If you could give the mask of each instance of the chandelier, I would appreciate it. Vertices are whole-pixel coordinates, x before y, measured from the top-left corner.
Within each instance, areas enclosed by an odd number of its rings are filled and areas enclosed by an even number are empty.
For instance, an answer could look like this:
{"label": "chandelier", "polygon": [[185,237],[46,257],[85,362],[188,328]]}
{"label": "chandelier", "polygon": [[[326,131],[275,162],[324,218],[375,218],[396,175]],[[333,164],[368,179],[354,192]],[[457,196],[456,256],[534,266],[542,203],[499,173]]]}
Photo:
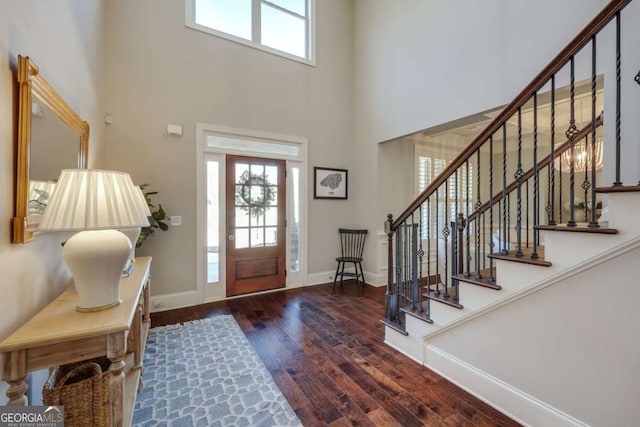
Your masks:
{"label": "chandelier", "polygon": [[[574,162],[574,172],[583,172],[592,170],[593,165],[595,165],[595,170],[601,170],[603,167],[603,141],[602,137],[596,138],[595,147],[589,143],[590,137],[586,137],[575,143],[572,151],[571,147],[554,159],[554,168],[559,171],[568,173],[571,172],[571,160],[573,154]],[[595,158],[593,152],[591,148],[595,148]]]}

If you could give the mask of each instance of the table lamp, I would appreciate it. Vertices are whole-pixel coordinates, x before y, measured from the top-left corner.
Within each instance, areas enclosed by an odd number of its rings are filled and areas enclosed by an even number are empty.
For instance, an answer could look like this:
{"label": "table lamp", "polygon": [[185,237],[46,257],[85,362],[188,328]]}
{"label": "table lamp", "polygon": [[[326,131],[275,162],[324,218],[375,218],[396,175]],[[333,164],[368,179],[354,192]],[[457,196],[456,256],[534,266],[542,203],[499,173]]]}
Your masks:
{"label": "table lamp", "polygon": [[[132,245],[128,259],[123,270],[123,274],[129,275],[132,270],[134,265],[135,259],[135,251],[138,238],[141,232],[141,227],[137,227],[135,228],[126,228],[119,230],[126,235],[129,239]],[[137,201],[140,207],[145,213],[146,216],[148,217],[152,216],[145,196],[142,190],[139,186],[135,186],[137,198]]]}
{"label": "table lamp", "polygon": [[72,274],[76,290],[78,294],[77,311],[84,312],[105,310],[120,304],[120,277],[130,254],[131,244],[129,238],[117,229],[134,228],[148,226],[149,222],[138,195],[129,175],[122,172],[90,169],[68,169],[62,170],[55,189],[41,219],[39,231],[78,231],[63,246],[63,257]]}

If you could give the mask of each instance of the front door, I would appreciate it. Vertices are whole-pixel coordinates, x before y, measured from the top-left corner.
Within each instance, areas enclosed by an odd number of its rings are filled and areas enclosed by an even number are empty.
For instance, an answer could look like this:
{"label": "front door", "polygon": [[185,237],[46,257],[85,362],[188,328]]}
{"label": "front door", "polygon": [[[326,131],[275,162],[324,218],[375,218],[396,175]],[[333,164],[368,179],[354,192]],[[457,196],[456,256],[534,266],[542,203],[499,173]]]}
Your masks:
{"label": "front door", "polygon": [[226,176],[226,225],[227,229],[226,262],[226,295],[231,296],[285,287],[285,246],[286,190],[285,186],[286,162],[282,160],[267,159],[254,157],[227,155]]}

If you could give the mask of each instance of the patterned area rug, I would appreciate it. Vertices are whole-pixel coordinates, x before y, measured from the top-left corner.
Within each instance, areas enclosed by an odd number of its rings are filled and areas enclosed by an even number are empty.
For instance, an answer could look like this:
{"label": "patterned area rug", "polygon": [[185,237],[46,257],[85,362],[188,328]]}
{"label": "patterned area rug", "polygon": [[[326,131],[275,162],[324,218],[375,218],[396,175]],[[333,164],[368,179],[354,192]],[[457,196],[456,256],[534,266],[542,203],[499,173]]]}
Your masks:
{"label": "patterned area rug", "polygon": [[197,321],[151,329],[147,342],[144,359],[143,386],[137,396],[133,419],[133,426],[301,426],[300,422],[261,361],[231,315],[225,315]]}

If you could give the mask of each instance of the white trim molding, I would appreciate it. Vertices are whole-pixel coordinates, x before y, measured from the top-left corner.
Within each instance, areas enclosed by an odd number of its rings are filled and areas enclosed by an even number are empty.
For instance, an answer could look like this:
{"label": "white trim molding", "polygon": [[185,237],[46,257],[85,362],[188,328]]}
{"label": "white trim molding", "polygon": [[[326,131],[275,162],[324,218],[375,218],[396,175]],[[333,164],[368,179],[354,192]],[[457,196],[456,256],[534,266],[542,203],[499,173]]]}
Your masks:
{"label": "white trim molding", "polygon": [[[425,366],[432,370],[463,389],[511,418],[524,425],[539,426],[577,426],[584,427],[588,425],[518,389],[455,357],[430,344],[425,344],[424,349]],[[510,408],[509,412],[504,408]]]}
{"label": "white trim molding", "polygon": [[[221,165],[220,171],[224,172],[224,155],[233,154],[286,160],[287,171],[298,170],[299,233],[298,237],[299,259],[299,269],[295,271],[287,270],[286,288],[305,286],[307,277],[308,241],[308,195],[303,189],[307,188],[308,152],[308,140],[302,137],[203,123],[196,123],[196,144],[195,142],[197,209],[196,215],[197,245],[196,263],[197,267],[197,297],[196,304],[225,299],[226,291],[224,261],[220,261],[221,268],[218,283],[207,284],[206,243],[207,215],[205,171],[205,161],[209,159],[219,161]],[[267,146],[278,147],[288,146],[294,150],[285,150],[288,154],[283,154],[275,149],[271,152],[257,152],[251,151],[255,145],[239,146],[247,149],[239,149],[212,147],[207,143],[207,136],[215,136],[253,142]],[[225,236],[226,225],[224,215],[220,215],[219,236]],[[287,204],[292,198],[293,186],[287,185]],[[224,185],[220,187],[220,207],[224,206]],[[224,254],[224,245],[225,239],[221,239],[220,254]],[[292,224],[291,213],[287,209],[287,223]],[[287,248],[291,247],[291,235],[287,234]],[[287,266],[290,266],[290,251],[287,249]]]}
{"label": "white trim molding", "polygon": [[498,299],[482,308],[472,311],[465,315],[461,316],[437,329],[429,332],[421,336],[425,340],[430,339],[479,317],[487,314],[515,301],[540,291],[548,287],[567,279],[580,273],[594,268],[608,261],[640,247],[640,235],[602,253],[585,260],[573,266],[541,280],[518,291],[508,294],[504,297]]}

